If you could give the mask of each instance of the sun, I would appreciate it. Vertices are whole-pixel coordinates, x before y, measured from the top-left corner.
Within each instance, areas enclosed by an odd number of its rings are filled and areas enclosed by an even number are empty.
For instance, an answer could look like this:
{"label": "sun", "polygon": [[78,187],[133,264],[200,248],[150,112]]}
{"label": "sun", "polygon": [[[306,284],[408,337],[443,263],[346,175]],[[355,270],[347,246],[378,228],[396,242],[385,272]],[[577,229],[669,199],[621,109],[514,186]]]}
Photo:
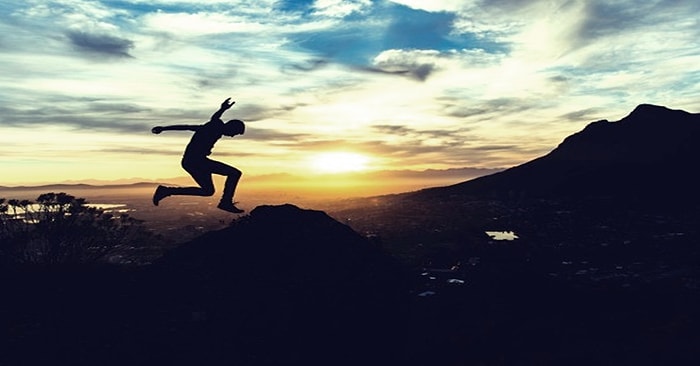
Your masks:
{"label": "sun", "polygon": [[366,156],[361,154],[348,152],[325,152],[313,155],[310,159],[310,165],[312,169],[320,173],[337,173],[358,172],[367,170],[367,166],[370,159]]}

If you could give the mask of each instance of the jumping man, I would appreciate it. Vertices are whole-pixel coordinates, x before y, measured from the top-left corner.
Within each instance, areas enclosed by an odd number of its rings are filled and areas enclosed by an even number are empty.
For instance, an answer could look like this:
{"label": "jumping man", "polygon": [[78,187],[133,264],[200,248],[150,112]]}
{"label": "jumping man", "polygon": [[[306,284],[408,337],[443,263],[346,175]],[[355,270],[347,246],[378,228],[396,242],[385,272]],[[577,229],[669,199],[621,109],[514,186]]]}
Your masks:
{"label": "jumping man", "polygon": [[222,197],[217,207],[223,210],[234,213],[241,213],[245,211],[236,207],[233,198],[236,187],[242,174],[237,168],[228,165],[208,158],[215,144],[223,135],[231,137],[244,134],[246,125],[240,120],[234,119],[224,123],[221,119],[224,112],[236,103],[227,98],[207,123],[200,125],[183,125],[157,126],[152,129],[153,134],[159,134],[163,131],[175,130],[182,131],[195,131],[184,152],[181,165],[191,176],[199,187],[167,187],[162,185],[158,186],[153,196],[153,204],[157,206],[162,199],[172,195],[211,196],[215,193],[215,189],[212,178],[212,174],[216,174],[226,176]]}

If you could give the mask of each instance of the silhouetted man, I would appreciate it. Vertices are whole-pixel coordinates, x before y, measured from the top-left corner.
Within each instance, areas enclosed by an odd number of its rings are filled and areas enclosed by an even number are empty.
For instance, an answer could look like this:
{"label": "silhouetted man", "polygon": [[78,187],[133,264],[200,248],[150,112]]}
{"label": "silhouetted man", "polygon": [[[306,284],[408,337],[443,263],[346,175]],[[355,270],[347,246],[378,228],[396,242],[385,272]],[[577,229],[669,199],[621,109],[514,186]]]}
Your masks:
{"label": "silhouetted man", "polygon": [[236,187],[242,174],[237,168],[228,165],[208,158],[214,145],[223,135],[231,137],[244,134],[245,126],[242,121],[234,119],[224,123],[221,119],[222,114],[236,102],[230,102],[231,98],[227,98],[221,105],[220,109],[213,114],[208,122],[202,125],[183,125],[157,126],[152,129],[153,134],[159,134],[163,131],[174,130],[180,130],[195,131],[185,150],[181,163],[183,167],[200,187],[168,187],[159,185],[153,196],[153,204],[157,206],[163,198],[174,195],[211,196],[215,193],[215,189],[212,178],[212,174],[219,174],[227,177],[220,202],[217,207],[223,210],[234,213],[240,213],[245,212],[236,207],[233,198]]}

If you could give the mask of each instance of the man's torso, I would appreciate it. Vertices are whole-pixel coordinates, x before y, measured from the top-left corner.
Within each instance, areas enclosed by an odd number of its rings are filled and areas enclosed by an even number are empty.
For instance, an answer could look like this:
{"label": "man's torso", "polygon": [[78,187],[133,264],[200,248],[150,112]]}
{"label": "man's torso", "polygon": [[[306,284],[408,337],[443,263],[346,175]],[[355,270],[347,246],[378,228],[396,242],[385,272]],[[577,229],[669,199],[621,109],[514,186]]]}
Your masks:
{"label": "man's torso", "polygon": [[214,145],[222,136],[222,132],[224,124],[221,120],[213,120],[202,125],[193,135],[184,152],[184,157],[189,158],[202,158],[211,154]]}

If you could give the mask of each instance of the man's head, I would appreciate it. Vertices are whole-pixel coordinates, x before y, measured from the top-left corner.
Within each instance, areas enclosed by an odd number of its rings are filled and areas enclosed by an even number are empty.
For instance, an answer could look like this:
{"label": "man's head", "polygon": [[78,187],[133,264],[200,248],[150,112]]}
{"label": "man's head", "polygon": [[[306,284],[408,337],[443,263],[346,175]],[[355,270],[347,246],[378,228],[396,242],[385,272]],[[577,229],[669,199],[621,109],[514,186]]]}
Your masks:
{"label": "man's head", "polygon": [[241,120],[233,119],[235,120],[230,120],[225,123],[224,126],[223,134],[227,136],[231,136],[240,135],[244,134],[245,130],[245,126],[243,122]]}

